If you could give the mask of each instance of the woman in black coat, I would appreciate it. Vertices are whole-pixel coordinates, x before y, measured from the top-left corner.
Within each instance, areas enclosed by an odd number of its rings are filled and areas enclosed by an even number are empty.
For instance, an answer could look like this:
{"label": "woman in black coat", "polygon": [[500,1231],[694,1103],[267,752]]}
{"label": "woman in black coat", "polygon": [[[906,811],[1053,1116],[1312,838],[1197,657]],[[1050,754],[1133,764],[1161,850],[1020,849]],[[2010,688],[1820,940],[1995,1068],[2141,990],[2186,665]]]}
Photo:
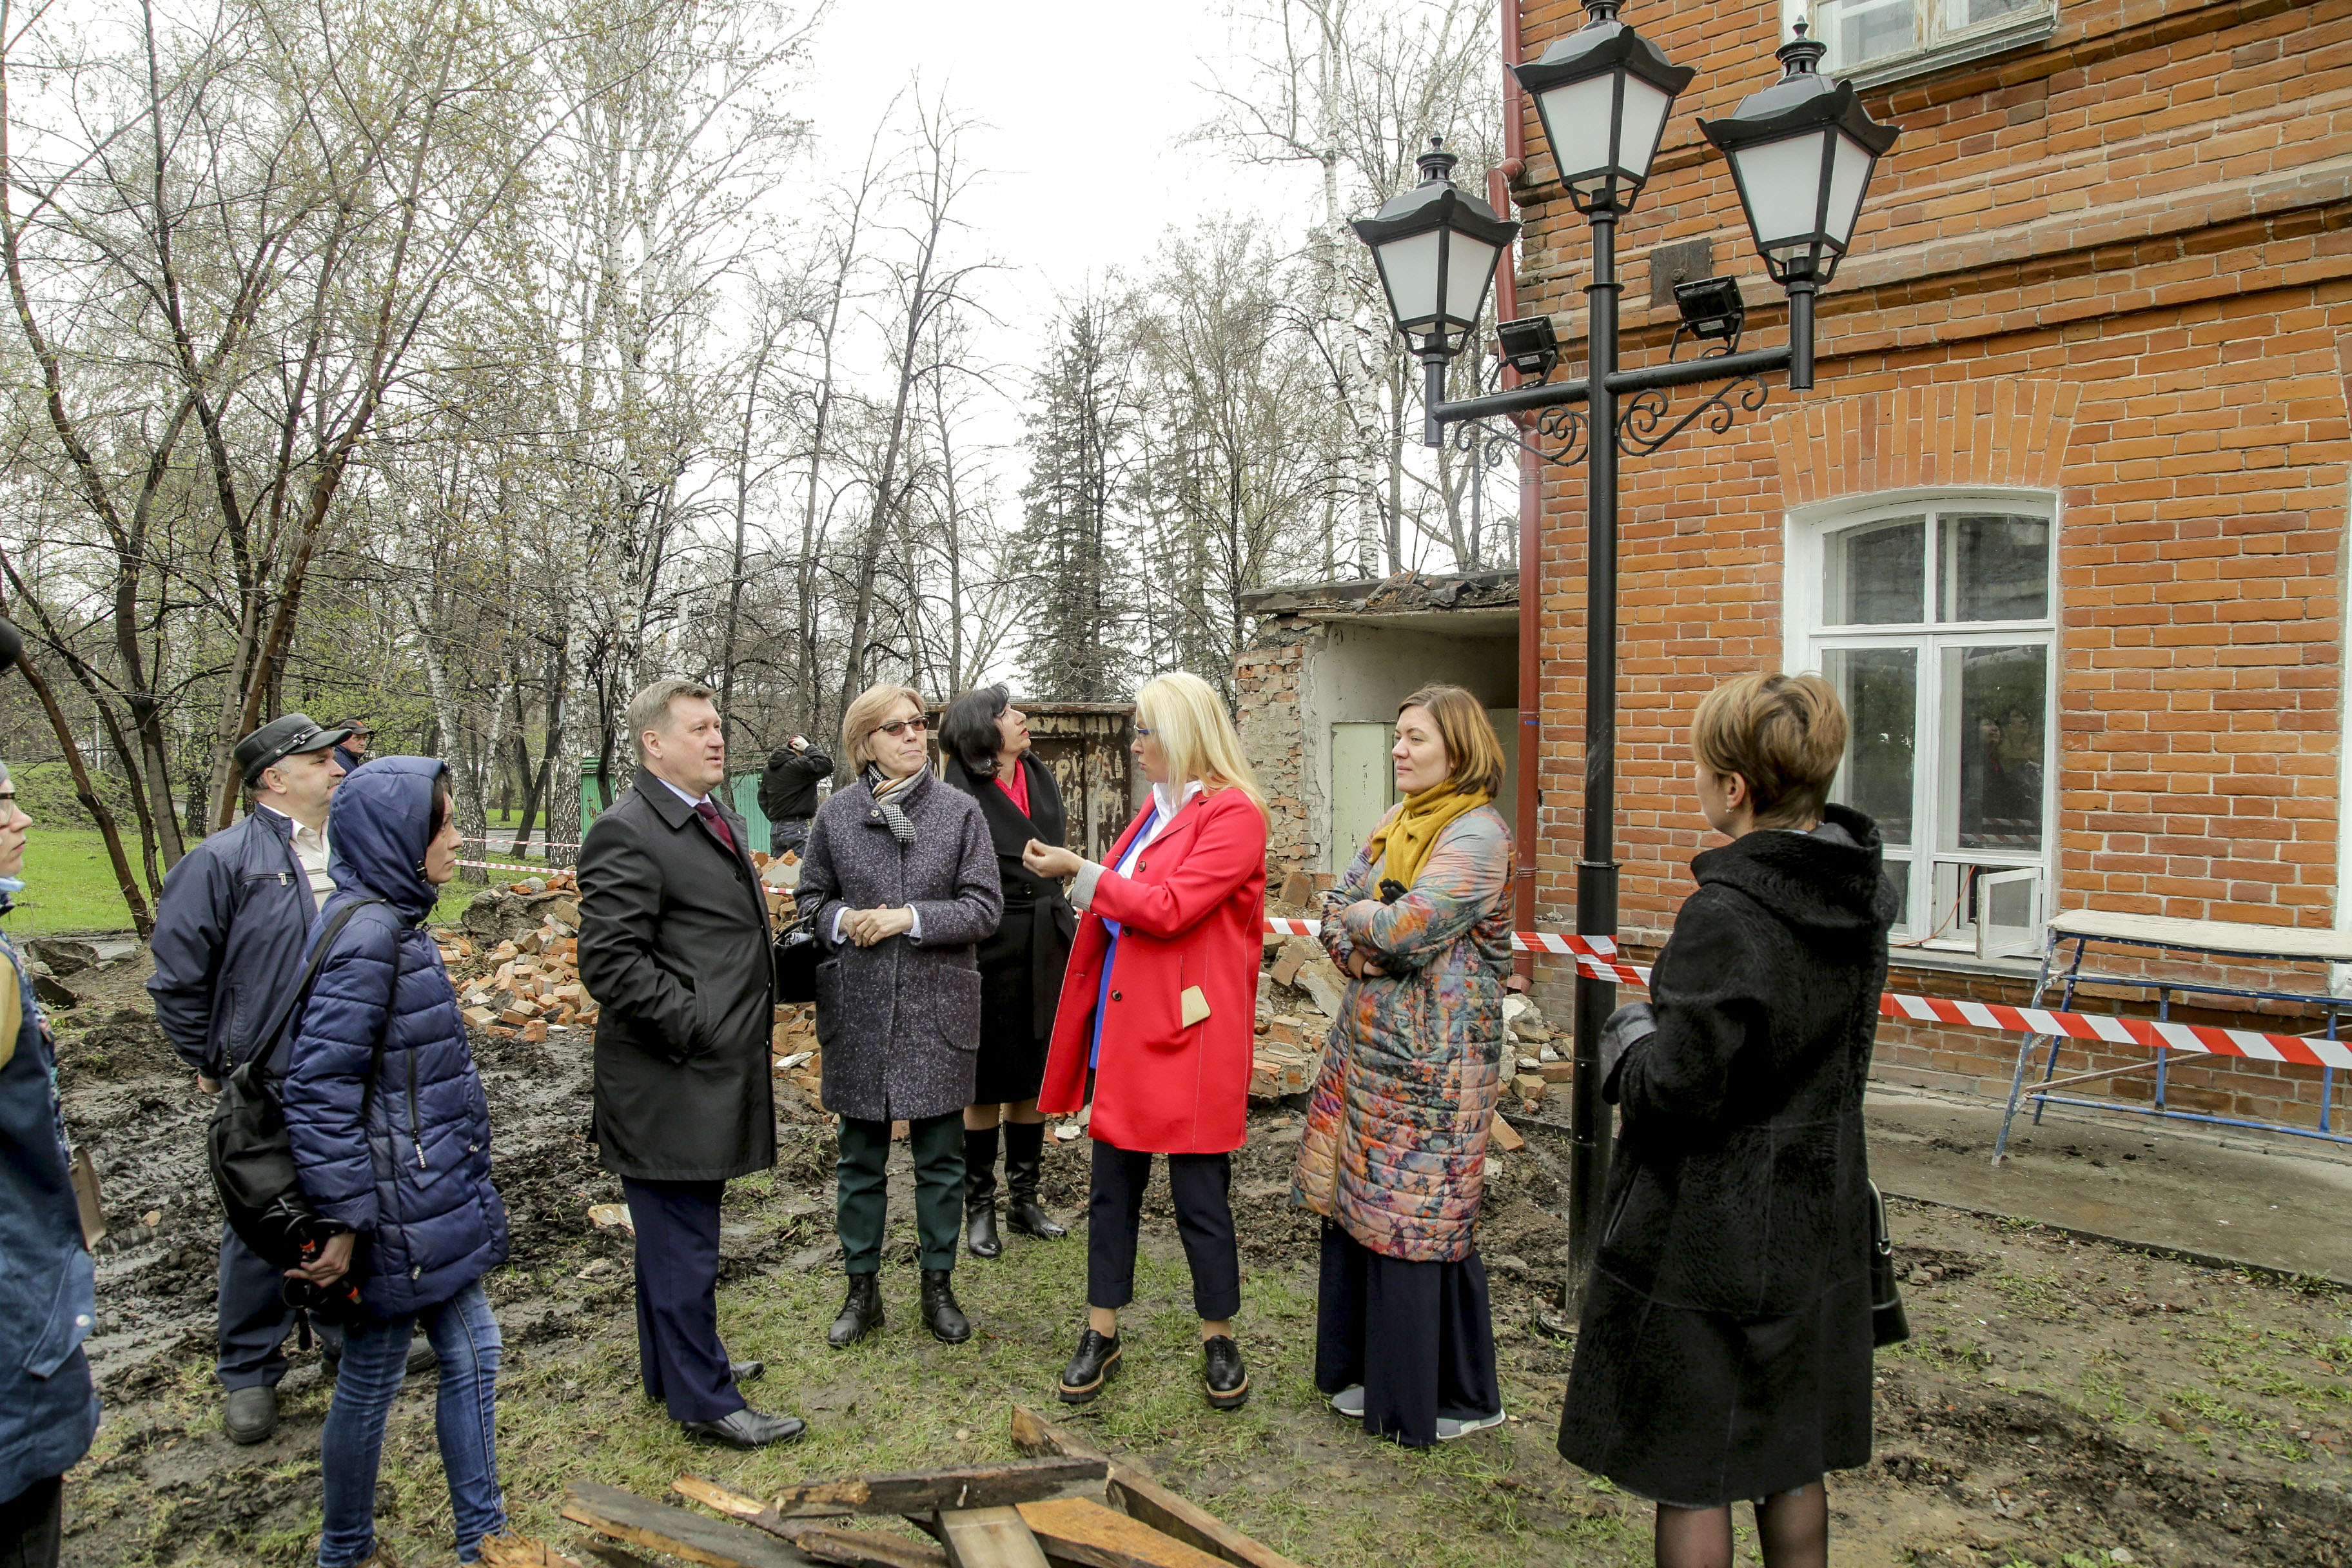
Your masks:
{"label": "woman in black coat", "polygon": [[1657,1504],[1656,1563],[1665,1568],[1729,1568],[1732,1501],[1754,1500],[1764,1562],[1772,1568],[1826,1563],[1826,1472],[1865,1465],[1870,1455],[1873,1330],[1868,1269],[1872,1228],[1862,1105],[1896,900],[1882,875],[1881,838],[1867,816],[1824,801],[1846,745],[1847,724],[1834,690],[1819,677],[1773,675],[1733,680],[1703,700],[1692,730],[1701,810],[1733,842],[1693,860],[1698,889],[1684,904],[1652,978],[1650,1004],[1621,1009],[1603,1041],[1604,1095],[1621,1106],[1622,1127],[1604,1201],[1608,1218],[1589,1282],[1559,1444],[1563,1457]]}
{"label": "woman in black coat", "polygon": [[1033,838],[1056,847],[1066,844],[1067,820],[1053,772],[1030,752],[1027,721],[1000,685],[965,692],[945,710],[940,736],[945,781],[977,800],[997,858],[1004,898],[1003,917],[995,933],[979,947],[983,1001],[973,1103],[963,1113],[966,1173],[966,1244],[975,1256],[992,1258],[1002,1250],[995,1213],[995,1163],[1002,1121],[1010,1227],[1024,1234],[1051,1239],[1066,1234],[1037,1202],[1045,1120],[1035,1105],[1076,919],[1059,881],[1034,876],[1021,864],[1024,846]]}
{"label": "woman in black coat", "polygon": [[850,1287],[827,1342],[843,1348],[884,1322],[877,1279],[887,1220],[886,1176],[895,1120],[908,1122],[920,1248],[922,1320],[936,1338],[963,1343],[971,1330],[950,1289],[964,1188],[961,1112],[971,1100],[982,989],[974,946],[995,931],[1002,907],[1001,883],[979,807],[928,771],[925,707],[912,689],[878,684],[852,701],[844,718],[843,745],[857,780],[834,793],[818,810],[806,845],[796,903],[811,913],[829,954],[814,970],[823,1107],[840,1116],[836,1216]]}

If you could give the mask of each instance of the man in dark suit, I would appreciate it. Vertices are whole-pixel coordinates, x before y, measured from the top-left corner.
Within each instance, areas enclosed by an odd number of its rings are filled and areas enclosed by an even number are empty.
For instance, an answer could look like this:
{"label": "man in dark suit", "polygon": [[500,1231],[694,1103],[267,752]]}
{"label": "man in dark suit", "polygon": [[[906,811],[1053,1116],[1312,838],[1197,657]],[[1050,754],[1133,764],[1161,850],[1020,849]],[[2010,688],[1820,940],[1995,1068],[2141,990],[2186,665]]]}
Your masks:
{"label": "man in dark suit", "polygon": [[765,900],[746,852],[746,823],[712,794],[726,780],[724,731],[709,689],[690,682],[663,679],[633,698],[626,715],[640,764],[634,785],[586,833],[578,868],[583,916],[577,948],[582,980],[601,1008],[594,1046],[594,1126],[603,1166],[621,1176],[636,1237],[636,1300],[643,1385],[692,1436],[747,1449],[798,1437],[804,1423],[749,1409],[737,1385],[760,1375],[760,1363],[730,1363],[717,1334],[715,1299],[721,1196],[726,1180],[774,1165],[775,1145],[769,1046],[774,998]]}

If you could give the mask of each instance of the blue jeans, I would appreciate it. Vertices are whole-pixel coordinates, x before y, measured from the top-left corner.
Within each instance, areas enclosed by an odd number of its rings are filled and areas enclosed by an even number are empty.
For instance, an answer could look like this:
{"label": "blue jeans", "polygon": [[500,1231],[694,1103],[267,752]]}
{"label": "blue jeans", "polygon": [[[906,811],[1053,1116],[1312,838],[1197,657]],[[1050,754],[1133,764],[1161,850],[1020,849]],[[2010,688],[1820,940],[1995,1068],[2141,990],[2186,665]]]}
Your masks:
{"label": "blue jeans", "polygon": [[318,1560],[320,1568],[345,1568],[362,1562],[374,1551],[373,1509],[381,1453],[391,1405],[401,1388],[412,1334],[421,1325],[440,1360],[436,1436],[450,1491],[458,1560],[473,1563],[483,1537],[502,1532],[507,1525],[496,1464],[495,1395],[501,1342],[487,1297],[477,1280],[449,1300],[412,1316],[363,1320],[347,1327],[340,1372],[321,1439],[324,1514]]}

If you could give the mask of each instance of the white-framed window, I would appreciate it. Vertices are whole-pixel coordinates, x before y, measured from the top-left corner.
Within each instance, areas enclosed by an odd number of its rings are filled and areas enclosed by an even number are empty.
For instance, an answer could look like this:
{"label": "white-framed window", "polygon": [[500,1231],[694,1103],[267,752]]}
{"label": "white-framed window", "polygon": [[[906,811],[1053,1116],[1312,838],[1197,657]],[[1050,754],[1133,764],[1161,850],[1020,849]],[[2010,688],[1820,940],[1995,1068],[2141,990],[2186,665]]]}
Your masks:
{"label": "white-framed window", "polygon": [[1848,711],[1851,741],[1832,796],[1874,817],[1885,841],[1887,871],[1905,900],[1895,940],[1908,946],[1994,956],[2035,949],[2054,884],[2057,611],[2054,500],[2045,493],[1886,496],[1790,519],[1788,649],[1790,668],[1819,669],[1839,690]]}
{"label": "white-framed window", "polygon": [[1958,62],[2045,39],[2056,31],[2056,0],[1812,0],[1811,19],[1817,36],[1829,50],[1821,67],[1825,74],[1850,78],[1865,86],[1917,71]]}

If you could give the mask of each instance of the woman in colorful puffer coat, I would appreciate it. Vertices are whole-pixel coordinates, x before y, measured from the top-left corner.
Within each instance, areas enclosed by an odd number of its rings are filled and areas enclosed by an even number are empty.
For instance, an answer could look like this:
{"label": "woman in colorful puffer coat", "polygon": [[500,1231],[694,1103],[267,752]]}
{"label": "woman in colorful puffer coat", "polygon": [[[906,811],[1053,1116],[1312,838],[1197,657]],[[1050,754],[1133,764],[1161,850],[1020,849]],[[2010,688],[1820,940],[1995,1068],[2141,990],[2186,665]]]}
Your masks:
{"label": "woman in colorful puffer coat", "polygon": [[1478,700],[1458,686],[1429,686],[1401,703],[1391,759],[1403,801],[1382,820],[1325,903],[1321,940],[1349,981],[1311,1099],[1293,1197],[1324,1217],[1316,1382],[1339,1412],[1360,1419],[1367,1433],[1422,1447],[1502,1422],[1485,1269],[1473,1244],[1489,1131],[1498,1102],[1504,1051],[1503,983],[1509,966],[1510,832],[1491,802],[1503,782],[1503,751]]}
{"label": "woman in colorful puffer coat", "polygon": [[349,1228],[299,1274],[320,1286],[353,1273],[363,1310],[348,1326],[338,1380],[321,1441],[325,1518],[317,1557],[321,1568],[394,1563],[374,1537],[373,1507],[383,1433],[415,1329],[421,1326],[439,1358],[436,1433],[450,1491],[457,1560],[469,1563],[507,1524],[495,1465],[495,1396],[501,1338],[479,1280],[508,1256],[508,1215],[490,1178],[488,1110],[448,975],[424,922],[455,868],[461,844],[442,762],[390,756],[360,766],[335,791],[328,826],[335,893],[322,910],[319,939],[328,943],[300,1018],[281,1098],[302,1190],[322,1217]]}

